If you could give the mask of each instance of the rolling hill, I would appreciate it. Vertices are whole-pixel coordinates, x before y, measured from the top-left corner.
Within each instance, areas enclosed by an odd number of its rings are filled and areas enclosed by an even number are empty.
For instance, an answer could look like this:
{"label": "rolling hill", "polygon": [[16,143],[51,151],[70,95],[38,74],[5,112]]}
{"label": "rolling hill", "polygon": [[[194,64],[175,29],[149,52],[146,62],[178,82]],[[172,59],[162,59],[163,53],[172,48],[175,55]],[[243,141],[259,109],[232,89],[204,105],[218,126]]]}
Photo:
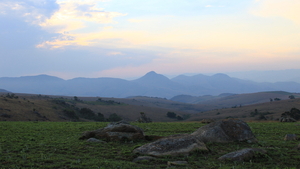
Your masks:
{"label": "rolling hill", "polygon": [[[267,102],[255,104],[248,105],[239,107],[240,106],[230,108],[226,108],[216,109],[200,113],[194,114],[192,116],[189,120],[192,121],[198,121],[204,119],[215,119],[234,118],[239,118],[247,121],[258,120],[263,120],[259,118],[261,114],[265,116],[267,120],[274,120],[278,121],[278,120],[281,116],[281,114],[294,108],[300,109],[300,98],[296,99],[281,100],[279,101]],[[256,111],[259,113],[256,115],[252,116],[250,112],[254,112]]]}
{"label": "rolling hill", "polygon": [[[103,114],[106,119],[114,113],[121,117],[123,120],[134,121],[140,116],[140,112],[144,112],[148,116],[154,121],[177,121],[166,116],[167,112],[173,112],[178,115],[188,117],[187,121],[196,120],[201,120],[207,118],[221,118],[234,117],[243,118],[248,120],[252,120],[258,117],[251,117],[248,115],[256,109],[262,112],[271,112],[274,119],[279,118],[281,113],[289,110],[294,107],[300,109],[300,94],[296,93],[280,92],[259,92],[261,93],[237,94],[233,95],[229,94],[224,94],[217,97],[210,96],[203,96],[208,98],[197,104],[191,104],[173,101],[164,98],[152,97],[138,96],[126,98],[84,97],[76,97],[64,96],[53,96],[41,95],[4,93],[0,94],[0,121],[79,121],[88,121],[92,120],[80,116],[79,110],[83,108],[91,109],[95,114],[99,113]],[[75,119],[67,113],[72,110],[79,119]],[[289,99],[290,95],[294,95],[296,99]],[[269,101],[272,97],[272,102]]]}
{"label": "rolling hill", "polygon": [[4,78],[0,78],[0,88],[16,93],[24,93],[50,95],[74,96],[97,97],[109,97],[124,98],[132,96],[142,96],[168,98],[169,99],[179,95],[189,95],[193,96],[213,95],[215,96],[224,93],[233,93],[237,94],[261,92],[266,91],[275,91],[300,92],[300,84],[295,82],[258,83],[256,82],[229,77],[228,75],[219,73],[211,76],[201,75],[189,76],[181,75],[171,79],[164,76],[153,71],[151,71],[140,78],[133,80],[127,80],[116,78],[77,78],[66,80],[51,76],[46,75],[30,76],[18,77],[12,78],[8,77]]}

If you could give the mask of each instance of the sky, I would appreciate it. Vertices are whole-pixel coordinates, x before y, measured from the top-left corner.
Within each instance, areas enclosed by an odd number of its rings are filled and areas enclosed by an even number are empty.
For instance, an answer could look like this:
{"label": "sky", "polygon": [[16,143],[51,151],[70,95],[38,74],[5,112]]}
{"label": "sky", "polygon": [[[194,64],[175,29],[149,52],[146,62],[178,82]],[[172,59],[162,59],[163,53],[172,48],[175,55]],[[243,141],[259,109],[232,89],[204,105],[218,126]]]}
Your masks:
{"label": "sky", "polygon": [[78,77],[111,77],[127,79],[141,76],[152,70],[165,75],[178,75],[186,73],[216,73],[258,70],[273,70],[300,69],[300,0],[173,0],[85,0],[0,0],[0,77],[15,77],[45,74],[67,79]]}

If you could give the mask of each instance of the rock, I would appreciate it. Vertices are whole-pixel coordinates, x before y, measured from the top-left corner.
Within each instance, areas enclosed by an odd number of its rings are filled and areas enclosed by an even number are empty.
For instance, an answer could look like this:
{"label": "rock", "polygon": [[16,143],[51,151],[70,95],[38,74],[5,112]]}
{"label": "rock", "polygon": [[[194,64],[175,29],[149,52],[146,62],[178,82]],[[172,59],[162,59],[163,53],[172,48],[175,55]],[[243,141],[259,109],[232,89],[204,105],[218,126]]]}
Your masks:
{"label": "rock", "polygon": [[94,138],[90,138],[86,141],[88,142],[101,143],[105,143],[107,142]]}
{"label": "rock", "polygon": [[287,117],[281,117],[280,120],[280,122],[295,122],[298,120],[293,119],[295,118]]}
{"label": "rock", "polygon": [[200,128],[191,134],[197,137],[205,143],[208,142],[222,142],[226,143],[227,142],[242,141],[246,141],[250,143],[257,142],[257,140],[251,130],[249,126],[244,121],[235,119],[226,119],[218,121],[217,121],[204,126]]}
{"label": "rock", "polygon": [[186,161],[168,161],[168,166],[183,166],[188,165],[188,162]]}
{"label": "rock", "polygon": [[148,117],[146,115],[144,112],[139,113],[141,114],[141,117],[136,120],[137,122],[144,123],[149,123],[153,121]]}
{"label": "rock", "polygon": [[202,123],[208,124],[214,122],[216,121],[212,119],[211,119],[204,119],[199,122]]}
{"label": "rock", "polygon": [[88,131],[84,132],[82,136],[78,139],[88,139],[93,137],[93,138],[106,140],[107,141],[116,141],[135,140],[141,140],[145,139],[143,130],[136,126],[128,124],[130,123],[124,122],[118,122],[116,123],[111,123],[109,124],[104,128],[92,131]]}
{"label": "rock", "polygon": [[264,154],[268,153],[265,150],[257,148],[248,148],[244,149],[229,153],[222,156],[217,159],[223,161],[223,160],[236,161],[242,162],[243,161],[248,161],[252,159],[252,158],[256,156],[255,155],[259,153]]}
{"label": "rock", "polygon": [[150,141],[154,141],[158,140],[165,137],[160,136],[152,135],[145,135],[145,140]]}
{"label": "rock", "polygon": [[153,161],[157,158],[149,156],[148,156],[140,156],[136,158],[132,161],[134,162],[137,163],[142,163],[146,162]]}
{"label": "rock", "polygon": [[297,140],[297,138],[296,134],[286,134],[284,138],[285,141]]}
{"label": "rock", "polygon": [[133,153],[154,156],[158,157],[161,156],[170,155],[174,156],[179,155],[187,155],[191,152],[199,150],[200,151],[208,151],[207,146],[196,137],[188,134],[179,134],[181,135],[176,135],[170,136],[163,138],[151,143],[142,146],[133,150]]}

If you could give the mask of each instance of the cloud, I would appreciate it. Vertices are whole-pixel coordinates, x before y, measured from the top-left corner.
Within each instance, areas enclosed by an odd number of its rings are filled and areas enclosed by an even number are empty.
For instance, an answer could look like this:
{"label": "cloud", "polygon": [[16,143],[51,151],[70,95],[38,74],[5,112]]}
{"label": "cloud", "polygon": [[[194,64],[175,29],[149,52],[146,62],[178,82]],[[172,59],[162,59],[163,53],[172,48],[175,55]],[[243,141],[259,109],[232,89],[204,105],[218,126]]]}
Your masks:
{"label": "cloud", "polygon": [[[86,36],[90,36],[91,34],[95,34],[95,32],[101,32],[99,28],[103,27],[103,29],[112,28],[111,26],[107,26],[107,24],[114,24],[118,23],[113,20],[116,17],[123,16],[127,15],[117,12],[108,12],[101,8],[97,7],[97,1],[74,1],[69,0],[65,1],[59,1],[58,4],[60,7],[60,9],[44,22],[39,24],[44,29],[50,32],[62,34],[60,36],[53,40],[46,41],[36,46],[39,47],[45,47],[58,48],[71,45],[87,45],[92,44],[94,39],[84,38]],[[67,36],[62,35],[67,32],[69,32]]]}
{"label": "cloud", "polygon": [[46,32],[36,25],[46,20],[54,12],[58,9],[58,5],[52,0],[42,0],[38,1],[34,0],[21,0],[23,1],[15,0],[11,0],[7,1],[5,0],[0,2],[0,23],[2,23],[0,26],[0,48],[3,48],[2,51],[7,51],[7,54],[11,50],[32,48],[46,39],[50,39],[57,35],[55,34]]}
{"label": "cloud", "polygon": [[205,7],[207,8],[212,7],[214,6],[210,5],[206,5]]}
{"label": "cloud", "polygon": [[110,52],[106,55],[123,55],[123,53],[121,52]]}
{"label": "cloud", "polygon": [[36,24],[42,22],[49,17],[58,9],[58,5],[57,5],[55,0],[21,0],[23,1],[17,0],[5,0],[1,2],[0,3],[0,7],[1,15],[7,15],[21,18],[27,22],[29,23]]}
{"label": "cloud", "polygon": [[133,23],[137,23],[144,22],[146,20],[140,19],[128,19],[129,22]]}
{"label": "cloud", "polygon": [[300,24],[300,1],[298,0],[256,0],[256,6],[252,11],[253,14],[264,17],[281,17],[292,21],[297,24]]}

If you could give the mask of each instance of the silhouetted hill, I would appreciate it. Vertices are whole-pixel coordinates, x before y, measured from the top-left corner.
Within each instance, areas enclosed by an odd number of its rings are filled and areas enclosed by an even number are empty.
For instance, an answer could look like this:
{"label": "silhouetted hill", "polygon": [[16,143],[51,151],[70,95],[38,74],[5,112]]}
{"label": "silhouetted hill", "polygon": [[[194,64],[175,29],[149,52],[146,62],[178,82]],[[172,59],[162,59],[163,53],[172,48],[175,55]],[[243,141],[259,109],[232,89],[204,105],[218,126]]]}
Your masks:
{"label": "silhouetted hill", "polygon": [[147,88],[142,90],[144,91],[140,91],[140,95],[139,96],[161,97],[165,98],[169,98],[179,93],[184,93],[188,92],[185,87],[177,83],[172,81],[168,78],[164,76],[153,71],[151,71],[142,77],[138,79],[131,81],[142,86],[146,87]]}
{"label": "silhouetted hill", "polygon": [[193,76],[187,76],[181,75],[171,79],[152,71],[140,78],[130,81],[117,78],[77,78],[66,80],[51,76],[46,75],[30,76],[10,78],[0,78],[0,88],[16,93],[24,93],[39,94],[54,95],[77,96],[85,96],[114,97],[123,98],[131,96],[143,96],[167,98],[171,98],[178,95],[188,95],[195,96],[212,95],[216,96],[223,93],[234,93],[238,94],[245,93],[250,93],[266,91],[277,91],[300,92],[300,84],[295,82],[260,83],[229,77],[228,75],[219,73],[212,76],[208,76],[200,74]]}
{"label": "silhouetted hill", "polygon": [[206,95],[218,95],[222,93],[249,93],[261,91],[268,91],[272,89],[273,91],[273,89],[259,83],[251,82],[253,81],[241,80],[236,78],[232,78],[224,74],[219,73],[212,76],[208,76],[200,74],[199,75],[191,76],[187,76],[181,75],[172,79],[171,80],[183,85],[188,86],[193,96]]}
{"label": "silhouetted hill", "polygon": [[2,89],[0,89],[0,93],[11,93],[9,91]]}

